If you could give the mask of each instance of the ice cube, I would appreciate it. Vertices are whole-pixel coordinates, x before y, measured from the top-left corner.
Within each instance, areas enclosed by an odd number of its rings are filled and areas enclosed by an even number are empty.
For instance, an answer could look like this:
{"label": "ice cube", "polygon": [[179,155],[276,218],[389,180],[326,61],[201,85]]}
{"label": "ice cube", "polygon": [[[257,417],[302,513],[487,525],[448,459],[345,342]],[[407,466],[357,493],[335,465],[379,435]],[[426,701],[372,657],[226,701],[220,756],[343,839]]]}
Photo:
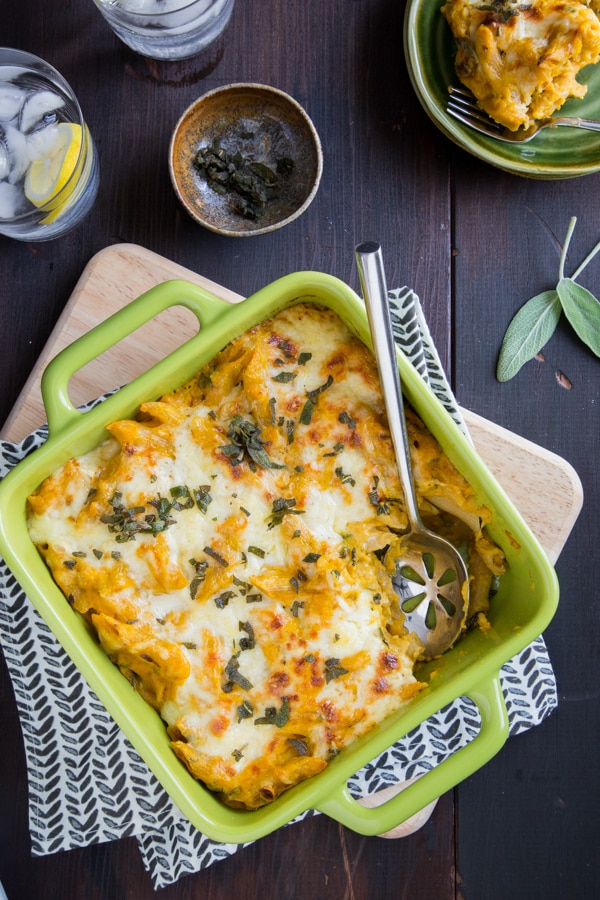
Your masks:
{"label": "ice cube", "polygon": [[8,152],[10,168],[9,181],[12,185],[18,183],[24,176],[30,164],[30,159],[28,151],[26,136],[17,129],[11,126],[6,126],[5,133],[5,139]]}
{"label": "ice cube", "polygon": [[0,128],[0,181],[7,179],[10,172],[10,166],[8,150],[4,142],[4,132]]}
{"label": "ice cube", "polygon": [[26,92],[14,85],[6,83],[0,83],[0,122],[8,123],[15,119],[19,114],[27,96]]}
{"label": "ice cube", "polygon": [[23,196],[22,191],[14,185],[5,181],[0,183],[0,219],[10,219],[14,218],[22,202]]}
{"label": "ice cube", "polygon": [[14,81],[22,77],[27,75],[28,70],[22,66],[13,66],[3,65],[0,70],[0,82],[9,82]]}
{"label": "ice cube", "polygon": [[25,103],[21,115],[20,127],[22,132],[29,132],[33,128],[43,122],[45,116],[56,111],[63,106],[65,102],[63,98],[54,92],[47,90],[41,90],[30,96]]}
{"label": "ice cube", "polygon": [[57,125],[53,123],[35,131],[29,135],[25,135],[26,146],[25,150],[29,163],[52,155],[57,141],[59,137],[59,131]]}

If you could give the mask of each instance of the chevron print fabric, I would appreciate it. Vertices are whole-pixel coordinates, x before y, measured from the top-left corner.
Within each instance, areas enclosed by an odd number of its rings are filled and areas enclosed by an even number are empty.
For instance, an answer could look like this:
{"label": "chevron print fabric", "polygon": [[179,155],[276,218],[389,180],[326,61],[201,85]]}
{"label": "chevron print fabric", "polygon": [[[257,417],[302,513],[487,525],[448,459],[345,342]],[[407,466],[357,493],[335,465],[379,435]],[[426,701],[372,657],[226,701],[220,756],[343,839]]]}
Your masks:
{"label": "chevron print fabric", "polygon": [[[14,689],[23,736],[29,780],[29,820],[33,855],[41,855],[135,835],[145,865],[157,890],[232,855],[240,846],[213,842],[198,832],[178,810],[61,648],[2,560],[0,560],[0,641]],[[349,790],[357,799],[428,771],[474,738],[481,726],[477,707],[467,698],[457,698],[357,773],[349,782]],[[501,669],[500,677],[509,715],[511,736],[540,724],[557,705],[556,683],[544,640],[540,637]],[[396,342],[466,434],[466,428],[434,346],[417,296],[407,287],[389,293]],[[46,439],[47,431],[44,426],[19,444],[0,443],[0,478]],[[301,819],[316,814],[309,810]]]}
{"label": "chevron print fabric", "polygon": [[440,359],[431,336],[418,296],[410,288],[404,287],[389,292],[389,299],[393,332],[396,343],[438,398],[464,434],[468,436],[468,431],[448,382]]}

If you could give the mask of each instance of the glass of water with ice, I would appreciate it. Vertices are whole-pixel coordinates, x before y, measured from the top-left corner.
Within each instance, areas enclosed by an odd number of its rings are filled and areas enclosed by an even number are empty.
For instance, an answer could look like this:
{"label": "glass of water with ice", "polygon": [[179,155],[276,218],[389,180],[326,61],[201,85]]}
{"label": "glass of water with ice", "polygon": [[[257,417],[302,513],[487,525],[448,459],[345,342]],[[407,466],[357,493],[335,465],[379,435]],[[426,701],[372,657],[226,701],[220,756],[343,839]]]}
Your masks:
{"label": "glass of water with ice", "polygon": [[23,241],[43,241],[58,237],[73,228],[90,210],[96,197],[99,179],[97,158],[93,142],[74,93],[66,81],[52,66],[32,54],[14,49],[0,48],[0,233]]}
{"label": "glass of water with ice", "polygon": [[156,59],[175,60],[187,58],[198,54],[215,41],[225,29],[231,16],[235,0],[93,0],[117,36],[128,46],[139,54]]}

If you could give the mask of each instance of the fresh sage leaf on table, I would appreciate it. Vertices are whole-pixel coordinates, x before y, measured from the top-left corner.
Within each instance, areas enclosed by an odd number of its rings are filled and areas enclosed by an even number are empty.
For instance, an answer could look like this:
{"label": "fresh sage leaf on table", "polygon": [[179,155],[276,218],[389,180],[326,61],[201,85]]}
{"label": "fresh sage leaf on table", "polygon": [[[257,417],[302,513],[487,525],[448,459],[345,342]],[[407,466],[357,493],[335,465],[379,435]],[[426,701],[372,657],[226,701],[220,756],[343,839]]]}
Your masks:
{"label": "fresh sage leaf on table", "polygon": [[497,375],[499,381],[506,381],[515,376],[525,362],[533,358],[550,339],[558,323],[561,313],[561,302],[556,290],[549,290],[533,297],[524,304],[511,321],[505,336],[499,357]]}
{"label": "fresh sage leaf on table", "polygon": [[557,292],[564,312],[571,325],[582,341],[588,345],[596,355],[600,357],[600,303],[593,294],[570,278],[563,278],[557,286]]}
{"label": "fresh sage leaf on table", "polygon": [[555,289],[543,292],[531,298],[520,308],[511,321],[503,339],[497,366],[497,377],[502,383],[514,377],[525,363],[535,357],[553,334],[563,312],[578,336],[596,355],[600,357],[600,300],[576,282],[577,277],[600,250],[599,241],[570,278],[564,276],[564,267],[569,244],[572,236],[576,221],[574,216],[570,222],[560,259],[557,285]]}

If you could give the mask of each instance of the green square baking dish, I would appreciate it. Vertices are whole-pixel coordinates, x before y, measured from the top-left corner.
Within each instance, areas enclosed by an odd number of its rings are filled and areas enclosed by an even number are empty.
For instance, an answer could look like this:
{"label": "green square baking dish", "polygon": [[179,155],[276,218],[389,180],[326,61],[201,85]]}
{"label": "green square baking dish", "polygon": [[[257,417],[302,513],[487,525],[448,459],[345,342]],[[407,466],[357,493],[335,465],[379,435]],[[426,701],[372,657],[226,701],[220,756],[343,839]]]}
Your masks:
{"label": "green square baking dish", "polygon": [[[499,668],[545,630],[559,602],[556,575],[543,549],[448,413],[400,352],[398,358],[405,396],[494,515],[490,533],[506,554],[509,568],[491,605],[489,631],[471,630],[452,650],[418,671],[427,688],[339,755],[321,773],[293,787],[269,805],[254,811],[231,809],[189,774],[170,748],[166,730],[157,713],[138,695],[104,653],[84,621],[66,602],[29,537],[26,525],[26,497],[51,473],[72,456],[85,453],[106,438],[105,424],[134,415],[142,401],[156,398],[189,379],[234,337],[284,308],[301,301],[315,302],[333,309],[359,338],[370,346],[368,322],[362,301],[346,284],[324,273],[298,272],[279,279],[238,304],[229,304],[195,285],[181,280],[166,282],[148,291],[67,347],[50,362],[41,380],[50,436],[44,445],[19,463],[0,484],[0,553],[55,636],[183,814],[209,839],[242,844],[263,837],[310,808],[325,813],[360,834],[375,835],[392,829],[481,767],[501,748],[508,734],[508,719],[499,679]],[[357,771],[430,716],[460,696],[469,697],[478,707],[481,723],[477,736],[469,743],[381,806],[368,809],[353,799],[346,782]],[[84,365],[170,307],[187,307],[198,320],[199,331],[172,353],[89,411],[76,410],[68,396],[69,381]]]}

